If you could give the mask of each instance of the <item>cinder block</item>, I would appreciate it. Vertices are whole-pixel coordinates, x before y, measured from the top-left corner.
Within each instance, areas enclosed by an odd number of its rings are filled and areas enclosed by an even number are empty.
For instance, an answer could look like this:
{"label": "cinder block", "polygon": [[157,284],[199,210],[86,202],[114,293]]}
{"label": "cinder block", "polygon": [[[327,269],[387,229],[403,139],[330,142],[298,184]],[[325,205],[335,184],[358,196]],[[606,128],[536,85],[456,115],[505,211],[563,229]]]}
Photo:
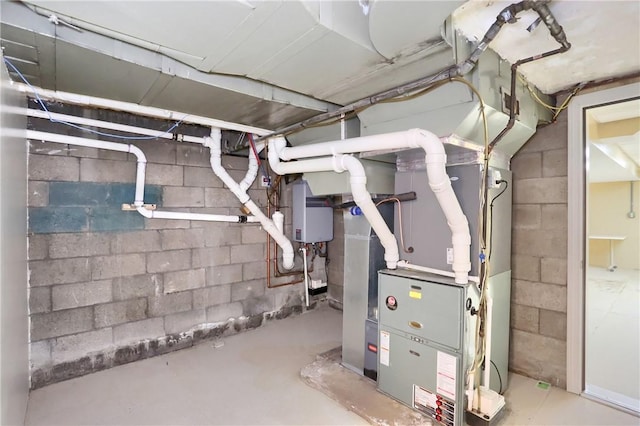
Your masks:
{"label": "cinder block", "polygon": [[73,284],[59,285],[52,287],[52,305],[54,311],[75,308],[83,306],[87,306],[110,302],[112,299],[112,284],[110,280]]}
{"label": "cinder block", "polygon": [[172,164],[176,164],[176,158],[177,144],[173,142],[165,142],[158,140],[149,140],[145,141],[136,141],[135,145],[139,147],[146,155],[148,164],[155,163]]}
{"label": "cinder block", "polygon": [[241,240],[242,244],[264,244],[266,240],[268,234],[264,230],[258,223],[254,225],[249,225],[241,227]]}
{"label": "cinder block", "polygon": [[198,309],[196,310],[169,315],[164,318],[164,326],[167,334],[173,334],[187,331],[198,325],[202,324],[206,322],[206,313],[204,309]]}
{"label": "cinder block", "polygon": [[522,305],[561,312],[566,312],[566,288],[562,286],[532,282],[521,280],[513,280],[513,295],[512,302]]}
{"label": "cinder block", "polygon": [[191,266],[191,250],[173,250],[147,254],[147,272],[155,273],[156,272],[163,272],[189,269]]}
{"label": "cinder block", "polygon": [[28,228],[30,232],[35,233],[83,232],[89,231],[88,214],[88,209],[84,207],[53,207],[29,208],[28,217]]}
{"label": "cinder block", "polygon": [[224,226],[220,225],[214,230],[209,229],[205,234],[205,243],[207,247],[216,247],[223,246],[241,244],[241,228],[237,227],[232,227]]}
{"label": "cinder block", "polygon": [[129,162],[86,158],[80,158],[80,180],[84,182],[103,182],[107,183],[114,182],[134,182],[136,175],[136,164],[133,160]]}
{"label": "cinder block", "polygon": [[144,231],[139,231],[120,233],[113,235],[111,242],[111,250],[113,254],[129,253],[152,252],[161,250],[160,235],[158,231],[152,230],[146,230]]}
{"label": "cinder block", "polygon": [[164,327],[162,318],[153,318],[119,325],[113,328],[113,340],[116,345],[122,345],[141,341],[149,339],[155,339],[165,335]]}
{"label": "cinder block", "polygon": [[224,246],[222,247],[198,248],[192,250],[192,266],[196,268],[213,266],[229,264],[230,260],[230,251],[229,247]]}
{"label": "cinder block", "polygon": [[78,181],[80,174],[80,164],[78,158],[59,156],[37,155],[30,155],[28,164],[29,174],[29,179],[36,181]]}
{"label": "cinder block", "polygon": [[99,305],[95,306],[95,327],[98,328],[108,327],[123,323],[141,320],[147,317],[147,301],[144,297],[138,299],[128,300],[120,302]]}
{"label": "cinder block", "polygon": [[566,258],[550,258],[546,257],[541,259],[541,281],[546,283],[562,285],[567,285],[567,263]]}
{"label": "cinder block", "polygon": [[28,207],[43,207],[48,205],[49,201],[49,182],[34,181],[30,180],[28,183]]}
{"label": "cinder block", "polygon": [[252,281],[246,281],[235,283],[231,287],[231,299],[233,302],[251,298],[258,298],[264,294],[266,285],[264,280],[254,280]]}
{"label": "cinder block", "polygon": [[[34,154],[50,156],[67,156],[68,152],[68,144],[63,144],[38,140],[28,140],[28,148],[29,154]],[[43,124],[40,123],[49,124],[46,122],[44,122],[40,119],[32,118],[31,116],[28,120],[29,125],[36,120],[38,120],[38,128]]]}
{"label": "cinder block", "polygon": [[519,180],[515,181],[513,195],[515,204],[543,204],[548,203],[561,204],[567,202],[567,177],[551,177],[549,178],[539,178]]}
{"label": "cinder block", "polygon": [[48,240],[49,236],[41,234],[28,234],[28,260],[40,260],[45,259],[48,255]]}
{"label": "cinder block", "polygon": [[564,313],[541,309],[540,312],[540,334],[561,340],[566,341],[566,337],[567,315]]}
{"label": "cinder block", "polygon": [[206,279],[206,286],[214,286],[239,282],[242,280],[242,264],[237,264],[235,265],[220,265],[207,268]]}
{"label": "cinder block", "polygon": [[[49,205],[54,206],[76,206],[99,207],[113,207],[120,209],[122,203],[133,203],[135,196],[135,183],[106,183],[84,182],[50,182],[49,187]],[[162,199],[161,195],[161,187],[154,185],[145,185],[145,202],[150,203],[161,203]]]}
{"label": "cinder block", "polygon": [[168,272],[164,274],[164,293],[166,294],[178,292],[191,289],[200,288],[205,286],[205,269],[195,269],[180,271]]}
{"label": "cinder block", "polygon": [[547,229],[567,232],[568,223],[567,204],[546,204],[541,206],[542,208],[542,228]]}
{"label": "cinder block", "polygon": [[566,387],[566,345],[564,341],[519,330],[512,330],[511,334],[510,349],[510,356],[509,369],[515,372],[539,379],[561,388]]}
{"label": "cinder block", "polygon": [[163,250],[169,250],[204,247],[204,237],[202,229],[196,228],[191,229],[179,229],[163,230],[159,231],[161,238],[161,245]]}
{"label": "cinder block", "polygon": [[119,208],[109,207],[107,208],[95,208],[91,209],[89,220],[89,226],[92,231],[97,232],[120,231],[130,231],[144,229],[144,217],[135,211],[124,211]]}
{"label": "cinder block", "polygon": [[156,317],[174,313],[188,311],[192,309],[192,293],[187,291],[185,292],[180,292],[166,295],[150,297],[149,300],[149,315]]}
{"label": "cinder block", "polygon": [[52,310],[51,295],[51,288],[48,286],[44,287],[34,287],[29,290],[29,313],[32,314],[49,312]]}
{"label": "cinder block", "polygon": [[181,166],[170,165],[149,163],[146,170],[146,181],[151,184],[171,186],[183,186],[183,167]]}
{"label": "cinder block", "polygon": [[205,188],[205,207],[229,207],[238,208],[242,205],[236,196],[229,190],[225,188]]}
{"label": "cinder block", "polygon": [[146,274],[129,277],[119,277],[113,279],[113,296],[114,300],[126,300],[140,297],[144,297],[162,294],[163,278],[161,274]]}
{"label": "cinder block", "polygon": [[258,279],[262,279],[266,278],[266,261],[256,262],[246,263],[242,264],[243,270],[243,280],[246,281]]}
{"label": "cinder block", "polygon": [[93,279],[100,279],[138,275],[145,273],[145,254],[134,254],[119,255],[105,256],[99,256],[91,258],[91,267]]}
{"label": "cinder block", "polygon": [[538,204],[514,204],[512,209],[513,209],[512,227],[515,229],[541,229],[541,206]]}
{"label": "cinder block", "polygon": [[32,342],[49,338],[72,334],[90,330],[93,328],[93,307],[82,307],[84,308],[73,309],[41,314],[31,315],[31,331],[30,338]]}
{"label": "cinder block", "polygon": [[557,149],[555,150],[547,150],[542,153],[542,176],[545,177],[567,176],[567,149]]}
{"label": "cinder block", "polygon": [[532,281],[540,281],[540,258],[535,256],[513,255],[512,258],[512,278],[516,279]]}
{"label": "cinder block", "polygon": [[85,356],[90,353],[94,352],[103,351],[110,348],[113,342],[113,335],[111,327],[99,330],[56,338],[53,342],[51,350],[52,360],[54,364],[76,360]]}
{"label": "cinder block", "polygon": [[195,309],[206,308],[211,306],[223,304],[231,302],[231,285],[218,285],[220,286],[210,287],[199,289],[193,291],[193,308]]}
{"label": "cinder block", "polygon": [[552,125],[539,128],[536,133],[522,148],[519,153],[537,152],[541,152],[556,149],[567,149],[567,123],[566,114],[561,113],[556,122]]}
{"label": "cinder block", "polygon": [[110,160],[125,161],[129,159],[128,154],[124,152],[119,152],[95,148],[76,146],[72,145],[68,145],[68,155],[73,157],[88,158],[103,159]]}
{"label": "cinder block", "polygon": [[33,371],[51,364],[51,355],[50,340],[41,340],[43,341],[33,342],[29,344],[29,360],[30,370]]}
{"label": "cinder block", "polygon": [[91,280],[91,270],[88,258],[75,258],[71,259],[33,261],[29,262],[30,276],[30,286],[38,286],[79,282]]}
{"label": "cinder block", "polygon": [[164,207],[205,207],[204,198],[204,189],[195,187],[163,187],[163,203]]}
{"label": "cinder block", "polygon": [[184,185],[187,186],[197,187],[220,188],[223,186],[222,182],[213,172],[211,168],[193,167],[184,166]]}
{"label": "cinder block", "polygon": [[534,333],[538,333],[539,329],[539,310],[540,309],[528,306],[516,304],[511,304],[511,328],[530,332]]}
{"label": "cinder block", "polygon": [[109,254],[110,250],[110,245],[109,236],[105,234],[85,233],[63,233],[59,234],[52,234],[49,238],[49,256],[54,259],[59,258],[80,257],[84,257]]}
{"label": "cinder block", "polygon": [[538,152],[528,153],[524,153],[518,152],[511,160],[511,168],[514,180],[542,177],[542,153]]}
{"label": "cinder block", "polygon": [[230,319],[235,319],[243,315],[243,306],[239,301],[231,303],[213,306],[207,309],[207,321],[215,323],[216,322],[225,322]]}
{"label": "cinder block", "polygon": [[230,259],[231,263],[241,263],[259,261],[265,259],[265,254],[266,248],[265,244],[245,244],[241,245],[231,246]]}
{"label": "cinder block", "polygon": [[270,294],[271,295],[263,295],[259,297],[254,297],[245,299],[241,301],[243,308],[243,312],[245,316],[250,316],[259,315],[266,312],[271,312],[275,310],[275,302],[274,295]]}
{"label": "cinder block", "polygon": [[[266,206],[267,202],[266,192],[264,188],[258,188],[254,189],[249,189],[248,193],[251,198],[257,205],[262,206]],[[257,185],[257,183],[254,183],[254,185]],[[258,178],[256,181],[257,182]]]}
{"label": "cinder block", "polygon": [[566,258],[567,252],[567,234],[551,230],[522,230],[515,228],[512,234],[512,248],[513,254],[533,256],[542,258],[547,257]]}
{"label": "cinder block", "polygon": [[190,144],[185,144],[183,145],[178,145],[176,157],[178,165],[195,166],[205,167],[211,169],[210,160],[210,153],[209,149],[202,146]]}

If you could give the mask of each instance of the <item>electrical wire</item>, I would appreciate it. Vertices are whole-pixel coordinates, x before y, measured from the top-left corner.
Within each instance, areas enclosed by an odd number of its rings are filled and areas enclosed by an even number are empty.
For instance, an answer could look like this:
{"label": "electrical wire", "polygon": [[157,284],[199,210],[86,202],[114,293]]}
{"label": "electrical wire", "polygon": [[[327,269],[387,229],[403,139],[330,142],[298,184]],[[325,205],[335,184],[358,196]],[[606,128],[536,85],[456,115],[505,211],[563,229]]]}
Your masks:
{"label": "electrical wire", "polygon": [[384,203],[389,202],[396,202],[398,207],[398,214],[400,234],[400,239],[402,248],[405,253],[413,253],[414,250],[413,247],[405,248],[403,233],[402,218],[402,212],[401,201],[396,197],[389,197],[391,198],[384,199],[375,204],[376,207]]}
{"label": "electrical wire", "polygon": [[189,115],[186,115],[166,130],[160,133],[156,136],[125,136],[103,132],[99,131],[62,120],[58,120],[54,118],[35,88],[10,60],[3,56],[4,63],[11,68],[29,88],[32,91],[36,98],[37,103],[39,104],[43,111],[47,113],[50,122],[61,124],[83,131],[101,136],[126,140],[155,140],[164,135],[169,134],[181,124]]}
{"label": "electrical wire", "polygon": [[499,394],[502,395],[503,391],[503,384],[501,375],[496,365],[493,361],[494,360],[490,360],[490,364],[494,366],[497,373],[499,381]]}
{"label": "electrical wire", "polygon": [[269,183],[270,179],[270,178],[265,169],[260,158],[254,143],[253,135],[250,133],[248,133],[248,138],[250,146],[255,157],[258,165],[264,178],[266,178]]}

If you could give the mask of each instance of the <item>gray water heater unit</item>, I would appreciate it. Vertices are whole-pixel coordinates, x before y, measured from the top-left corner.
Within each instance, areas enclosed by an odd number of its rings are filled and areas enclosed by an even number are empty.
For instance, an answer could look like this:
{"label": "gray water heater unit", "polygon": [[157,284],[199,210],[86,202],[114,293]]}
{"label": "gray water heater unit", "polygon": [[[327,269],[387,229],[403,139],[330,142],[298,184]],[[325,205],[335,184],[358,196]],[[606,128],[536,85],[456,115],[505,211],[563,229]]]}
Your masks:
{"label": "gray water heater unit", "polygon": [[293,184],[292,191],[292,226],[293,234],[292,239],[297,242],[308,243],[324,242],[333,240],[333,209],[328,203],[326,197],[314,197],[307,183],[303,180],[299,180]]}

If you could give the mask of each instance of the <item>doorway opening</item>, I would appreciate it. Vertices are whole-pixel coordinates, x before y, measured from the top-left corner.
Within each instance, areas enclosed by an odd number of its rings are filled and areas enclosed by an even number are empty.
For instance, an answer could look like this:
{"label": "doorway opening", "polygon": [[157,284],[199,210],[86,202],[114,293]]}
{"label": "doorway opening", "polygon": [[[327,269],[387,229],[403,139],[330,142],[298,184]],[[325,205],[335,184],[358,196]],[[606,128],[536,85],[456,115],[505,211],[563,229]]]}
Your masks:
{"label": "doorway opening", "polygon": [[637,215],[640,181],[640,84],[633,84],[577,97],[569,110],[569,190],[568,211],[569,215],[567,369],[567,389],[635,413],[640,413],[640,335],[640,229]]}

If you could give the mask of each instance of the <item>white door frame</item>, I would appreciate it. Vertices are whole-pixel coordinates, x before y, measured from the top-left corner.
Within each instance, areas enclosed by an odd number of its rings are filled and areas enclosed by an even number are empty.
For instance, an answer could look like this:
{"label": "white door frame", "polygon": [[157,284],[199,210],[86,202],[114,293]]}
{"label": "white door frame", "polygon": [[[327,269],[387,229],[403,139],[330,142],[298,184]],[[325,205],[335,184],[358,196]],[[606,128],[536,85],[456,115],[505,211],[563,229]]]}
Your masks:
{"label": "white door frame", "polygon": [[570,104],[568,111],[568,236],[567,273],[567,391],[578,394],[584,392],[584,338],[585,314],[584,310],[585,248],[585,163],[585,143],[586,137],[585,112],[590,108],[605,104],[613,103],[640,96],[640,82],[577,96]]}

